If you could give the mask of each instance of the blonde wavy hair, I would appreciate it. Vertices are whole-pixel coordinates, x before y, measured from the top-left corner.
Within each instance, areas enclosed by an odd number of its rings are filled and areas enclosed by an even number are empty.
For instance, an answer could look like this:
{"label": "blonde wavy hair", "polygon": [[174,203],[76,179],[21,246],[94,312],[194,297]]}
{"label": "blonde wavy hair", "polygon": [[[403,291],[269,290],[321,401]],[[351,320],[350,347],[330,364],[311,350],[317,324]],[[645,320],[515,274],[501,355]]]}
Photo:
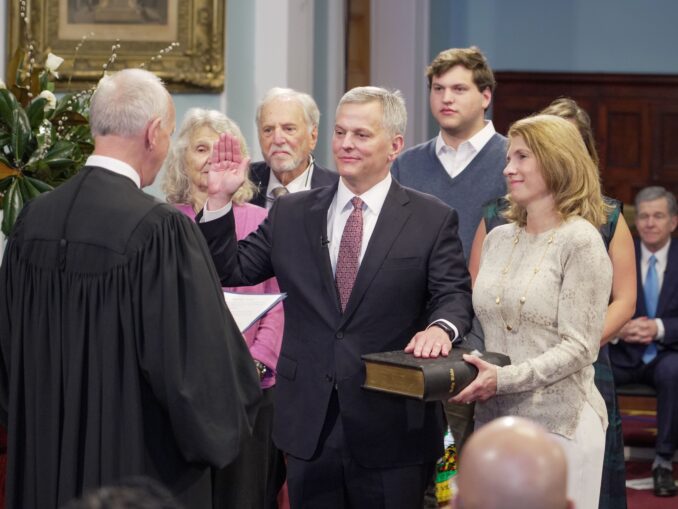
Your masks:
{"label": "blonde wavy hair", "polygon": [[[597,228],[604,224],[607,220],[608,207],[603,200],[598,170],[590,156],[579,132],[572,123],[558,116],[541,114],[519,120],[510,127],[508,134],[509,139],[520,136],[535,156],[548,190],[553,194],[556,210],[563,220],[577,215],[587,220]],[[527,223],[527,210],[513,201],[508,194],[510,205],[505,214],[506,218],[523,226]]]}
{"label": "blonde wavy hair", "polygon": [[[247,157],[249,154],[246,142],[237,124],[219,111],[199,108],[191,108],[187,112],[183,120],[176,139],[173,144],[164,164],[164,178],[162,188],[168,203],[173,204],[189,204],[195,209],[201,208],[203,204],[192,194],[194,190],[187,172],[186,153],[190,143],[191,135],[203,126],[207,126],[219,134],[224,133],[229,133],[238,139],[243,157]],[[250,180],[248,171],[245,181],[233,197],[233,202],[237,205],[247,202],[252,198],[256,189],[254,183]]]}

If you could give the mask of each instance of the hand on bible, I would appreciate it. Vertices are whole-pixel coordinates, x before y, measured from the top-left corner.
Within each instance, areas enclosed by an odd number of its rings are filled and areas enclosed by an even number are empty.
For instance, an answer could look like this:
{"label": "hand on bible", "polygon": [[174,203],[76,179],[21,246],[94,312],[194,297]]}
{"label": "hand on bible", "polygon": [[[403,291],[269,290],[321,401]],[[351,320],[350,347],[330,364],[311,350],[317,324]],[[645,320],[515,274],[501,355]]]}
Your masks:
{"label": "hand on bible", "polygon": [[213,210],[221,208],[230,202],[233,195],[238,190],[245,180],[246,172],[250,161],[250,157],[243,157],[241,151],[239,142],[237,138],[228,133],[222,133],[213,147],[209,163],[208,188],[208,210]]}
{"label": "hand on bible", "polygon": [[464,360],[478,368],[478,374],[475,380],[470,384],[456,396],[448,401],[455,403],[469,403],[477,401],[484,401],[496,395],[497,389],[497,366],[493,365],[473,355],[463,355]]}
{"label": "hand on bible", "polygon": [[409,353],[413,353],[414,357],[434,358],[440,355],[447,356],[452,348],[452,344],[447,333],[440,328],[435,326],[431,326],[425,330],[419,332],[413,337],[403,351]]}

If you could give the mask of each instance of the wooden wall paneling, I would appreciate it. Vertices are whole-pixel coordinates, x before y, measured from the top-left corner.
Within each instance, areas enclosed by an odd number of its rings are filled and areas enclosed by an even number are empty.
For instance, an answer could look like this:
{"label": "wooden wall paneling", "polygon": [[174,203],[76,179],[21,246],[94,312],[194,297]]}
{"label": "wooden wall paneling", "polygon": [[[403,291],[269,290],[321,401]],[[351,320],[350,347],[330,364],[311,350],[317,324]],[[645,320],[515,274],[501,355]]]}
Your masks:
{"label": "wooden wall paneling", "polygon": [[512,122],[545,106],[557,97],[566,96],[575,99],[590,115],[601,160],[600,171],[606,193],[630,204],[639,189],[649,185],[663,185],[678,195],[678,76],[655,75],[578,73],[574,74],[554,73],[496,72],[498,86],[493,98],[493,120],[498,131],[504,133]]}
{"label": "wooden wall paneling", "polygon": [[611,99],[601,101],[598,106],[598,144],[601,166],[604,170],[603,187],[607,193],[625,202],[630,203],[638,190],[645,186],[650,177],[650,168],[652,153],[652,133],[650,123],[650,113],[647,101],[634,99]]}
{"label": "wooden wall paneling", "polygon": [[346,90],[359,86],[365,86],[370,84],[370,18],[371,0],[348,0],[347,46],[346,53]]}
{"label": "wooden wall paneling", "polygon": [[650,183],[670,183],[677,187],[678,183],[678,105],[666,105],[659,103],[652,106],[651,112],[653,137],[655,141],[653,144],[653,154],[650,175]]}

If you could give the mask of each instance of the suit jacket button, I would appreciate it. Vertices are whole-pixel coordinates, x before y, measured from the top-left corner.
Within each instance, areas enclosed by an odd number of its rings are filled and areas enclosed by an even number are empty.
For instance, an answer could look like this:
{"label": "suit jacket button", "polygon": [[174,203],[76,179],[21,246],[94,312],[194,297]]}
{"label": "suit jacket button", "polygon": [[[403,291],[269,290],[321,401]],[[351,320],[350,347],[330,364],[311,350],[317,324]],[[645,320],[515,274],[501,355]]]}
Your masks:
{"label": "suit jacket button", "polygon": [[337,340],[338,339],[343,339],[344,335],[342,331],[338,331],[340,332],[337,332],[335,336]]}

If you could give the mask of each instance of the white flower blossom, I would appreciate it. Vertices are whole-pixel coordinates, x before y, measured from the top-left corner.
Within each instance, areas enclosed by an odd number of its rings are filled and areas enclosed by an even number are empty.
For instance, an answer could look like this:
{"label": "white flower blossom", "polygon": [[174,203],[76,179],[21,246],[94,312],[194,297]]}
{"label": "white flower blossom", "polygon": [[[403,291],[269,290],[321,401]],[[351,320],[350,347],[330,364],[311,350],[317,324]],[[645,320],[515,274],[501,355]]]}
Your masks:
{"label": "white flower blossom", "polygon": [[57,100],[55,96],[52,92],[48,90],[45,90],[40,93],[38,97],[40,98],[41,97],[46,99],[47,100],[47,104],[45,106],[45,111],[47,111],[55,108],[56,106]]}
{"label": "white flower blossom", "polygon": [[64,61],[64,59],[50,52],[47,57],[45,63],[45,67],[54,77],[58,79],[59,77],[58,73],[56,72],[59,67]]}
{"label": "white flower blossom", "polygon": [[0,80],[0,89],[5,89],[7,88],[5,83],[1,78]]}

